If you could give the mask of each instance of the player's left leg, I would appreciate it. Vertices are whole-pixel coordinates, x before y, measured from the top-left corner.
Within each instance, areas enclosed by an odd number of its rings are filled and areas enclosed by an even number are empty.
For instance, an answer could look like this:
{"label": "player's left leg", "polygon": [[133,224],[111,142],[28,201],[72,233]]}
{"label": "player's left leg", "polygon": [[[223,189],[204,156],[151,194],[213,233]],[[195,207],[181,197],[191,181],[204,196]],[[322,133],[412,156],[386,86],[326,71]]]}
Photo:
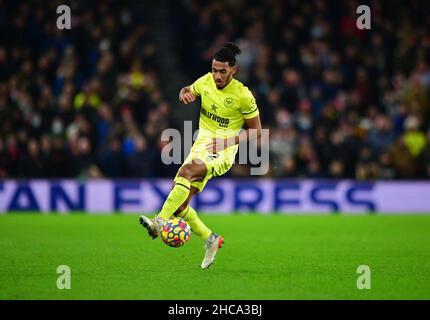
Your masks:
{"label": "player's left leg", "polygon": [[140,217],[139,221],[148,232],[150,236],[154,239],[159,236],[159,232],[165,221],[169,219],[179,208],[182,205],[189,199],[191,184],[193,182],[203,180],[206,175],[207,171],[205,163],[199,159],[195,159],[190,162],[185,164],[180,168],[174,181],[174,185],[162,207],[160,212],[155,219],[152,220],[143,215]]}
{"label": "player's left leg", "polygon": [[190,193],[188,198],[178,209],[174,214],[175,216],[183,219],[188,222],[193,233],[200,237],[203,240],[207,240],[212,232],[203,222],[198,216],[195,210],[189,204],[193,196],[199,192],[199,189],[191,185]]}

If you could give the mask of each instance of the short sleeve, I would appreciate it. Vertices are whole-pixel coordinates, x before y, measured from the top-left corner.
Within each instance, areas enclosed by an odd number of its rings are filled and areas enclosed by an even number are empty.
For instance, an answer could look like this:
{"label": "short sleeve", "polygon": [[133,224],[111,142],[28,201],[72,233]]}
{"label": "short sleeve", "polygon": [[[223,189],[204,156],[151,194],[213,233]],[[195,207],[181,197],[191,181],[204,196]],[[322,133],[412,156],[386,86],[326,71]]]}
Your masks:
{"label": "short sleeve", "polygon": [[202,87],[209,74],[209,73],[197,79],[191,86],[191,90],[192,94],[196,96],[200,96],[202,91]]}
{"label": "short sleeve", "polygon": [[250,90],[246,88],[243,93],[241,101],[241,112],[245,120],[246,119],[250,119],[255,117],[259,115],[258,105],[257,107],[256,101]]}

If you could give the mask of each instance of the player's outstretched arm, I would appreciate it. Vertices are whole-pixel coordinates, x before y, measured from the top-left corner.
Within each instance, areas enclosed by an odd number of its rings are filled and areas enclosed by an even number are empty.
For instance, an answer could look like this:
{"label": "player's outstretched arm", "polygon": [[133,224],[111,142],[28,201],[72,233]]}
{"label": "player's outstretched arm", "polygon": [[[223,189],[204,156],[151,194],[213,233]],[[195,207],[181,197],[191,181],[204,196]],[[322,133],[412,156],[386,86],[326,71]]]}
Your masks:
{"label": "player's outstretched arm", "polygon": [[179,96],[179,100],[185,104],[190,103],[195,101],[196,97],[192,92],[191,90],[191,86],[186,86],[180,90]]}

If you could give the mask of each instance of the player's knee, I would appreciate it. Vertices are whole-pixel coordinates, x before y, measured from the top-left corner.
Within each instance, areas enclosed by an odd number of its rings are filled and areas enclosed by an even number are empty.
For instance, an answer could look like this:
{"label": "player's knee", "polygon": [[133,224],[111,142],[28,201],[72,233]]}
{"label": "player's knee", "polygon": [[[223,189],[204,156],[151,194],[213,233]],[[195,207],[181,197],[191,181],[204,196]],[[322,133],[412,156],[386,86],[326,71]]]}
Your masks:
{"label": "player's knee", "polygon": [[193,168],[189,165],[185,165],[180,169],[179,176],[184,178],[190,181],[191,182],[193,181],[194,173],[194,172]]}
{"label": "player's knee", "polygon": [[198,181],[202,181],[206,173],[206,167],[204,164],[200,164],[192,163],[193,164],[188,164],[183,166],[180,170],[178,176],[182,177],[192,182]]}

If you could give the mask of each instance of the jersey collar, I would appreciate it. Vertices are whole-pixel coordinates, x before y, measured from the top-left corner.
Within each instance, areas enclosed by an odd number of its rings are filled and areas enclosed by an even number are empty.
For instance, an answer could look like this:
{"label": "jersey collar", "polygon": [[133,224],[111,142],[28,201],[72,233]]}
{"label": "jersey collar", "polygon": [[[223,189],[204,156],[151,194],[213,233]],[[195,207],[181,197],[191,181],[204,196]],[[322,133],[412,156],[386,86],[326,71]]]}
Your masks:
{"label": "jersey collar", "polygon": [[221,92],[223,92],[223,90],[229,87],[235,80],[233,77],[232,79],[226,86],[221,89],[218,89],[214,80],[212,76],[212,81],[215,88],[217,90]]}

